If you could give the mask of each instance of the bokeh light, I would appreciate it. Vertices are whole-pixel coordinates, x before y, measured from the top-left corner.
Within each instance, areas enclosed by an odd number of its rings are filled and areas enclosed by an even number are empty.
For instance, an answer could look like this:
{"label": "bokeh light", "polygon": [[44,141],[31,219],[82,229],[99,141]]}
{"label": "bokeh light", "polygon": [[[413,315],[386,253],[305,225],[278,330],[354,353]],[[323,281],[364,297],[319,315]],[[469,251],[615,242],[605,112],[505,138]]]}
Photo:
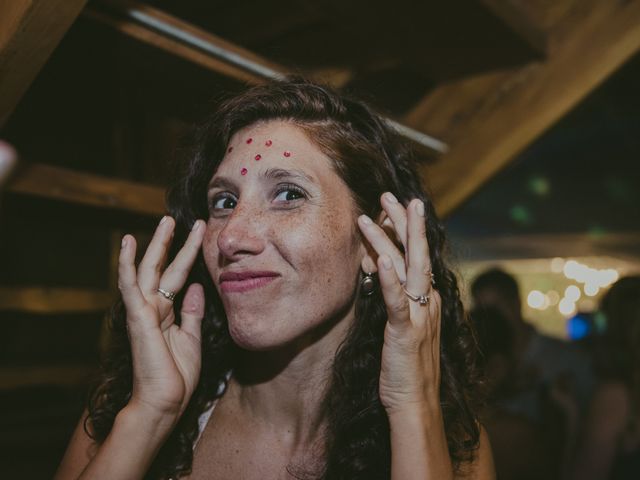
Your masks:
{"label": "bokeh light", "polygon": [[581,295],[581,291],[578,287],[574,285],[571,285],[566,288],[564,296],[569,300],[573,302],[577,302]]}
{"label": "bokeh light", "polygon": [[559,309],[560,313],[566,316],[572,315],[576,310],[576,303],[566,298],[564,298],[559,302],[558,307],[558,311]]}
{"label": "bokeh light", "polygon": [[552,272],[555,273],[561,273],[565,264],[565,260],[560,257],[556,257],[551,260],[551,262],[550,267]]}
{"label": "bokeh light", "polygon": [[545,177],[541,176],[534,176],[530,178],[528,185],[530,191],[536,195],[541,196],[545,196],[549,195],[550,191],[550,184],[549,180]]}
{"label": "bokeh light", "polygon": [[570,339],[574,340],[578,340],[586,337],[593,332],[593,327],[592,322],[588,315],[579,313],[567,320],[567,332]]}
{"label": "bokeh light", "polygon": [[517,204],[517,205],[512,206],[509,212],[510,218],[516,223],[522,225],[529,225],[533,223],[533,220],[530,212],[525,206]]}
{"label": "bokeh light", "polygon": [[551,306],[553,306],[557,305],[560,299],[560,296],[557,291],[553,290],[549,290],[546,295],[548,299]]}
{"label": "bokeh light", "polygon": [[591,283],[586,283],[583,288],[586,295],[592,297],[598,294],[599,290],[599,286]]}
{"label": "bokeh light", "polygon": [[540,291],[538,290],[532,290],[528,295],[527,299],[527,303],[531,308],[538,309],[542,309],[545,303],[546,296]]}

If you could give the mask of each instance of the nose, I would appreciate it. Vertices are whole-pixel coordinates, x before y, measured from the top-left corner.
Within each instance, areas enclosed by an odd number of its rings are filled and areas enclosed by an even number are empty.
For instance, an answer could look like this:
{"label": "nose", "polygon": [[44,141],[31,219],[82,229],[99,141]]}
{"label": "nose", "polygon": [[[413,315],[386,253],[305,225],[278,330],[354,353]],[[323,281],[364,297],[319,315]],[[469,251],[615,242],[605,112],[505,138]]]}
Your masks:
{"label": "nose", "polygon": [[224,259],[235,261],[247,256],[259,254],[264,250],[266,241],[265,236],[265,232],[266,226],[264,220],[264,214],[256,208],[252,208],[246,204],[239,203],[226,219],[226,222],[220,231],[217,238],[217,245],[220,253]]}

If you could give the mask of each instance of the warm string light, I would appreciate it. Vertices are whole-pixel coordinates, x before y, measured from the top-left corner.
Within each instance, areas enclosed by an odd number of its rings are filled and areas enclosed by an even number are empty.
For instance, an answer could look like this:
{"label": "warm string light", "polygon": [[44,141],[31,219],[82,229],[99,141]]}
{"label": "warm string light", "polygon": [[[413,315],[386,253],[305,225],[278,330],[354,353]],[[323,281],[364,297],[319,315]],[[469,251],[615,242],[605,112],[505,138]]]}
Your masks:
{"label": "warm string light", "polygon": [[566,278],[582,283],[586,285],[596,286],[599,288],[605,288],[617,281],[619,277],[617,270],[611,268],[607,269],[595,269],[574,260],[568,260],[563,267],[563,272]]}
{"label": "warm string light", "polygon": [[530,291],[527,297],[527,303],[530,308],[543,311],[551,307],[557,306],[558,311],[565,317],[573,316],[578,310],[578,301],[583,309],[587,305],[594,306],[596,301],[588,297],[595,297],[601,289],[606,288],[618,280],[619,274],[617,270],[612,268],[602,269],[593,268],[574,260],[566,260],[560,257],[556,257],[551,260],[549,265],[551,272],[564,275],[568,279],[578,283],[567,286],[562,297],[556,290],[550,290],[545,293],[536,289]]}

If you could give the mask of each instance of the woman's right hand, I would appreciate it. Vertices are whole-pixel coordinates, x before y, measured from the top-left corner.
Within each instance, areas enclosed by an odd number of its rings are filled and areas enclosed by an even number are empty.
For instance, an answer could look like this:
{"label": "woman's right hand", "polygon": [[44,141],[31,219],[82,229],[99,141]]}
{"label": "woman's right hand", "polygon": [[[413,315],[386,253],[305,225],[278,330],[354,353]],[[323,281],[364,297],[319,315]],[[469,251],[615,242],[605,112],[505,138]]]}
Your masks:
{"label": "woman's right hand", "polygon": [[176,225],[172,217],[165,216],[160,222],[137,270],[135,265],[136,241],[132,235],[124,235],[119,260],[119,277],[118,284],[126,310],[127,329],[132,351],[133,373],[133,390],[127,409],[137,411],[153,418],[163,418],[175,422],[183,412],[198,382],[201,365],[201,324],[204,313],[204,292],[201,284],[191,284],[186,291],[181,310],[181,325],[176,324],[172,301],[164,297],[157,289],[176,293],[183,288],[201,245],[205,229],[203,220],[197,220],[184,245],[170,265],[164,270],[164,265]]}

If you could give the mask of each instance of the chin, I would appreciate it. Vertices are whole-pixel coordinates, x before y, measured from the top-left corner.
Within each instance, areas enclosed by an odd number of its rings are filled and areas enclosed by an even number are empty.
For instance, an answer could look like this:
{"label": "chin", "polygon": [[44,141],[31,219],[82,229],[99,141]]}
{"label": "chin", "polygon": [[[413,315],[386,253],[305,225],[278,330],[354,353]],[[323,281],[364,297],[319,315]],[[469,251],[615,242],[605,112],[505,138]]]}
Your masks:
{"label": "chin", "polygon": [[243,349],[251,351],[265,351],[277,348],[287,341],[278,341],[274,336],[274,326],[263,318],[247,318],[246,316],[242,318],[228,318],[228,323],[229,333],[232,339],[237,346]]}

